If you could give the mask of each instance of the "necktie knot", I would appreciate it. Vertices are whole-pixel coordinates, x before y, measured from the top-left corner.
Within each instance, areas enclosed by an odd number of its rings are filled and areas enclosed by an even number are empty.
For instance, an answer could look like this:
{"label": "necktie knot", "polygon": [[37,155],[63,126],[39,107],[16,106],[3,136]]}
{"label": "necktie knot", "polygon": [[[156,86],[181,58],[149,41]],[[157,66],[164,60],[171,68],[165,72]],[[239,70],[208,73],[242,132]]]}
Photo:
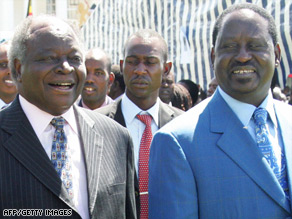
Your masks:
{"label": "necktie knot", "polygon": [[261,108],[257,108],[254,112],[253,117],[255,121],[256,125],[263,125],[267,123],[267,119],[268,113],[266,109]]}
{"label": "necktie knot", "polygon": [[63,129],[65,123],[65,119],[62,117],[56,117],[51,120],[51,124],[57,129]]}
{"label": "necktie knot", "polygon": [[151,126],[152,118],[152,116],[150,115],[137,115],[137,118],[147,126]]}

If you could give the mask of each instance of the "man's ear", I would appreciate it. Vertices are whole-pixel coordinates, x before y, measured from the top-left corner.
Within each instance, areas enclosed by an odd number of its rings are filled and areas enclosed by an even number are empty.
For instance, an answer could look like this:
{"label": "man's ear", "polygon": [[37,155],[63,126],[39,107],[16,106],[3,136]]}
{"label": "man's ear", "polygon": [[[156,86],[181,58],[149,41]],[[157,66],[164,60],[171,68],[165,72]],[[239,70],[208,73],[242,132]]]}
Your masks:
{"label": "man's ear", "polygon": [[113,72],[110,72],[109,77],[109,85],[111,86],[113,83],[115,79],[115,76]]}
{"label": "man's ear", "polygon": [[120,60],[120,72],[123,73],[123,64],[124,60]]}
{"label": "man's ear", "polygon": [[215,55],[214,47],[212,47],[211,52],[211,56],[210,54],[211,58],[212,68],[214,69]]}
{"label": "man's ear", "polygon": [[108,89],[107,94],[109,94],[111,88],[114,82],[115,78],[115,76],[113,72],[110,72],[109,75],[108,85]]}
{"label": "man's ear", "polygon": [[277,43],[277,45],[275,47],[275,67],[278,67],[280,65],[281,57],[281,51],[279,43]]}
{"label": "man's ear", "polygon": [[164,64],[164,74],[167,75],[168,75],[172,67],[172,62],[168,62]]}
{"label": "man's ear", "polygon": [[18,59],[14,59],[14,66],[16,74],[16,78],[15,78],[17,82],[21,82],[21,65],[22,67],[20,60]]}

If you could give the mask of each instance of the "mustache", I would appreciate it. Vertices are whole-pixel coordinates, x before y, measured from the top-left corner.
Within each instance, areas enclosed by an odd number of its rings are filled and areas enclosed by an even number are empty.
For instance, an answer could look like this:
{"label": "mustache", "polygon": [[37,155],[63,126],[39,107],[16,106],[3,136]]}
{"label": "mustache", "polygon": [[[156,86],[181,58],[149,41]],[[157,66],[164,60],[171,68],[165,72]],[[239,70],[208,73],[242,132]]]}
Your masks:
{"label": "mustache", "polygon": [[138,83],[148,83],[149,81],[148,77],[143,76],[139,75],[138,76],[134,76],[131,80],[131,82]]}

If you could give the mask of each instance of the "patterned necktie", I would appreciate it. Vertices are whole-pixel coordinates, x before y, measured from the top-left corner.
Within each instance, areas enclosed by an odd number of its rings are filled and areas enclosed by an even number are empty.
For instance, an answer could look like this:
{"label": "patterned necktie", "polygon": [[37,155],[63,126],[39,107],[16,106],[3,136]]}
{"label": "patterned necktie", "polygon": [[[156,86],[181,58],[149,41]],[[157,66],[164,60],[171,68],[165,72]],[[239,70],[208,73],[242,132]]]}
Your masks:
{"label": "patterned necktie", "polygon": [[141,139],[139,154],[139,181],[140,199],[141,209],[140,214],[140,218],[143,219],[148,219],[148,181],[149,171],[148,167],[149,161],[149,157],[150,145],[152,140],[152,136],[151,125],[152,117],[149,115],[137,115],[137,118],[146,125],[146,126]]}
{"label": "patterned necktie", "polygon": [[277,178],[285,193],[287,198],[289,199],[289,196],[287,179],[286,162],[284,153],[282,151],[281,154],[281,167],[279,167],[275,154],[273,149],[272,142],[269,137],[269,134],[267,126],[267,118],[268,114],[266,110],[262,108],[257,108],[254,112],[253,117],[255,121],[256,127],[256,138],[258,146]]}
{"label": "patterned necktie", "polygon": [[55,131],[52,145],[51,160],[58,174],[66,188],[70,198],[73,198],[72,179],[71,166],[70,157],[68,151],[67,139],[63,129],[65,121],[63,117],[60,117],[52,119],[51,124],[55,127]]}

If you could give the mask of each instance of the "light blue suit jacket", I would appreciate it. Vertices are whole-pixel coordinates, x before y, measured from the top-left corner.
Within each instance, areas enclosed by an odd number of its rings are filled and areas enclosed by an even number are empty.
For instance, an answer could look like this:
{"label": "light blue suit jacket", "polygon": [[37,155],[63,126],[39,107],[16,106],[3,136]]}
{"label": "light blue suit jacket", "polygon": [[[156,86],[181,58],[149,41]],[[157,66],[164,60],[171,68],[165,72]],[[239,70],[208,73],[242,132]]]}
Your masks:
{"label": "light blue suit jacket", "polygon": [[[253,139],[237,117],[217,91],[211,99],[207,100],[177,118],[158,131],[154,137],[151,147],[149,166],[149,218],[168,218],[184,219],[189,218],[266,218],[291,218],[291,206],[276,178]],[[292,190],[291,184],[292,176],[292,107],[286,104],[275,101],[275,111],[281,131],[287,162],[287,168],[289,180],[290,198]]]}

